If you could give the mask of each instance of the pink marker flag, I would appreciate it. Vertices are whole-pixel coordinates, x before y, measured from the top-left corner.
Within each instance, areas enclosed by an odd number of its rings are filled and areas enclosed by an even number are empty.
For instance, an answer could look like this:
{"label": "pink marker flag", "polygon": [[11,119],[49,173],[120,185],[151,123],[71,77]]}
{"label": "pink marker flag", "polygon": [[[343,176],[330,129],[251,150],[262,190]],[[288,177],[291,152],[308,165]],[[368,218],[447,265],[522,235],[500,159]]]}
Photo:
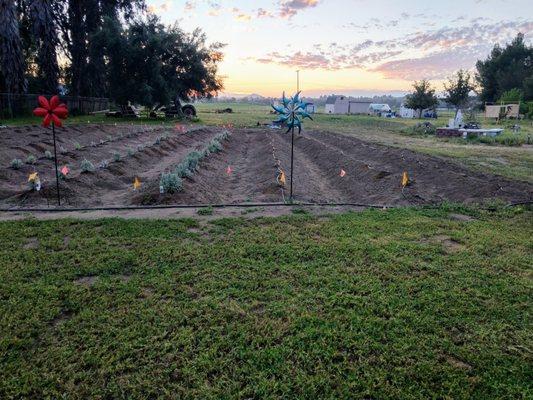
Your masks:
{"label": "pink marker flag", "polygon": [[226,174],[229,175],[234,171],[232,169],[231,166],[228,166],[226,169]]}
{"label": "pink marker flag", "polygon": [[67,167],[66,165],[62,167],[60,172],[61,172],[62,175],[67,176],[67,175],[70,171],[68,167],[68,165]]}
{"label": "pink marker flag", "polygon": [[340,177],[344,177],[346,175],[346,171],[342,169],[340,171]]}

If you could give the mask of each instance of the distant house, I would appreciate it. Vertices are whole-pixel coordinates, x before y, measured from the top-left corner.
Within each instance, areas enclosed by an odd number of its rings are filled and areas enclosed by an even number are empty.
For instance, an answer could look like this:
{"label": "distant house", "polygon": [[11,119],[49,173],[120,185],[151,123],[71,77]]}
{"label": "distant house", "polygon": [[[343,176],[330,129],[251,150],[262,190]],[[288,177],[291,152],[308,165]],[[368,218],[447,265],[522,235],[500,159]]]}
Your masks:
{"label": "distant house", "polygon": [[368,113],[372,115],[382,116],[380,115],[385,114],[386,114],[392,111],[388,104],[383,104],[373,103],[369,105],[368,109]]}
{"label": "distant house", "polygon": [[369,110],[369,106],[372,102],[350,101],[346,96],[339,96],[334,98],[328,98],[326,102],[325,109],[325,114],[368,114]]}
{"label": "distant house", "polygon": [[403,104],[400,106],[399,115],[402,118],[409,118],[411,119],[416,117],[416,111],[413,109],[407,107]]}
{"label": "distant house", "polygon": [[334,114],[335,112],[335,97],[330,97],[326,100],[325,109],[325,113],[328,114]]}
{"label": "distant house", "polygon": [[308,103],[306,107],[306,112],[310,114],[314,114],[316,112],[316,108],[314,104],[315,103]]}
{"label": "distant house", "polygon": [[351,114],[368,114],[369,112],[369,107],[371,106],[371,102],[361,101],[350,101],[349,104],[348,113]]}

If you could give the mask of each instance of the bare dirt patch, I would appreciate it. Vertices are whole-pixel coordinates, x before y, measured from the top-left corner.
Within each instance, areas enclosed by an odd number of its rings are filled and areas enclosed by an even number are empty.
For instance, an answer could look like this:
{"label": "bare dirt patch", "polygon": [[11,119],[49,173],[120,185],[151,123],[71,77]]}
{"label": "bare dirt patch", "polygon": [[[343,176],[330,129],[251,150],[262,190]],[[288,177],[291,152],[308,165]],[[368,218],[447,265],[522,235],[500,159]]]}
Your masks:
{"label": "bare dirt patch", "polygon": [[[59,133],[60,145],[67,149],[60,156],[60,163],[73,166],[71,175],[60,185],[66,206],[118,206],[176,204],[199,204],[282,202],[287,199],[290,182],[290,135],[266,129],[236,129],[229,140],[224,142],[222,151],[211,155],[201,161],[200,169],[192,178],[184,180],[183,191],[172,195],[159,194],[159,177],[162,172],[172,170],[190,151],[202,149],[220,130],[216,128],[191,128],[185,134],[168,127],[157,127],[98,125],[72,126]],[[310,131],[296,137],[295,145],[294,198],[299,202],[369,204],[390,206],[434,204],[446,201],[466,203],[480,203],[496,199],[508,202],[529,201],[533,200],[533,185],[489,174],[474,172],[452,162],[407,150],[370,143],[355,138],[322,131]],[[40,154],[51,148],[50,132],[41,127],[23,127],[3,130],[0,141],[3,145],[0,155],[0,203],[12,207],[54,206],[53,161],[40,156],[35,166],[25,164],[19,171],[8,167],[12,158],[23,158],[31,153]],[[33,170],[39,171],[45,189],[38,193],[27,191],[27,175]],[[80,173],[78,165],[85,157],[97,165],[103,160],[110,161],[108,166],[89,174]],[[278,163],[286,173],[287,183],[283,189],[276,182]],[[410,184],[402,190],[401,180],[404,170],[410,176]],[[143,184],[140,190],[133,191],[133,179],[138,176]],[[453,215],[449,218],[466,221],[466,216]],[[120,161],[112,161],[118,151],[122,156]],[[134,155],[127,156],[127,149],[134,150]],[[168,140],[158,140],[165,134]]]}
{"label": "bare dirt patch", "polygon": [[78,278],[74,282],[75,284],[80,285],[86,286],[88,287],[93,286],[96,282],[98,278],[97,276],[86,276]]}
{"label": "bare dirt patch", "polygon": [[23,248],[29,250],[33,249],[37,249],[39,247],[39,243],[40,244],[38,239],[34,237],[32,237],[27,239],[25,244],[24,244]]}

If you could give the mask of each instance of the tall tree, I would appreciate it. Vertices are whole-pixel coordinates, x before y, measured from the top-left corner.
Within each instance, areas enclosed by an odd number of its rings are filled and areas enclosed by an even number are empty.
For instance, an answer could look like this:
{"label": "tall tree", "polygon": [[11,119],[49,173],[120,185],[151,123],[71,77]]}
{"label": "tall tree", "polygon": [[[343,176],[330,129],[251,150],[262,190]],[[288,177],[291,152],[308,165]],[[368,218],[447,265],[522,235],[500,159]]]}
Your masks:
{"label": "tall tree", "polygon": [[25,76],[25,64],[16,11],[16,6],[14,0],[0,0],[0,58],[1,74],[3,78],[5,89],[8,93],[24,93],[27,88],[27,82]]}
{"label": "tall tree", "polygon": [[222,89],[222,83],[217,74],[217,65],[222,59],[221,44],[207,45],[205,36],[201,31],[196,31],[189,35],[180,30],[177,26],[167,28],[154,16],[149,16],[146,21],[135,21],[126,29],[121,28],[118,23],[108,19],[105,32],[106,51],[108,52],[110,61],[110,97],[122,105],[130,101],[148,105],[166,104],[177,96],[183,99],[210,96]]}
{"label": "tall tree", "polygon": [[58,86],[59,69],[56,50],[58,43],[58,39],[52,6],[52,0],[31,0],[29,10],[32,23],[32,32],[38,47],[37,64],[39,77],[42,83],[42,88],[45,92],[56,95]]}
{"label": "tall tree", "polygon": [[415,81],[413,85],[414,91],[406,96],[406,107],[417,110],[419,119],[423,110],[434,107],[438,102],[438,100],[435,94],[435,89],[431,87],[429,81],[425,80]]}
{"label": "tall tree", "polygon": [[[523,34],[518,34],[516,38],[509,44],[505,48],[501,48],[498,44],[494,46],[493,50],[487,59],[483,61],[479,60],[476,64],[477,72],[476,79],[481,88],[480,99],[485,102],[494,102],[498,100],[503,93],[511,89],[517,88],[528,92],[526,87],[529,78],[533,77],[533,47],[525,44]],[[525,98],[526,101],[533,99],[533,98]]]}
{"label": "tall tree", "polygon": [[446,93],[445,100],[448,104],[450,104],[454,106],[456,110],[456,116],[459,109],[466,106],[468,102],[469,98],[469,93],[475,89],[473,81],[469,72],[463,70],[459,70],[455,75],[448,80],[448,83],[444,83],[444,88]]}

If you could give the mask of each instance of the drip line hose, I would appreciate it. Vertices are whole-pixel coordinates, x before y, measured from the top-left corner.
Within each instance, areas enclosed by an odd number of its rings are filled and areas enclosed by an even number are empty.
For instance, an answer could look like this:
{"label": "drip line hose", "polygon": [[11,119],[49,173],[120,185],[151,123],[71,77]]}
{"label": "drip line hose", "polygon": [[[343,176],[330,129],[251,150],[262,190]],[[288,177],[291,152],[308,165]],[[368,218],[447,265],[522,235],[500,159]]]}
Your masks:
{"label": "drip line hose", "polygon": [[[47,212],[51,213],[64,212],[106,211],[156,210],[159,209],[181,209],[204,208],[210,207],[213,208],[228,208],[233,207],[237,208],[260,207],[283,207],[306,206],[337,207],[341,206],[383,209],[390,209],[408,207],[404,205],[384,205],[344,202],[333,203],[331,202],[296,202],[292,203],[278,202],[258,202],[256,203],[230,203],[208,204],[184,204],[166,205],[144,206],[115,206],[64,208],[0,208],[0,212]],[[506,204],[506,207],[511,207],[523,205],[532,205],[533,201],[527,201]],[[418,207],[431,208],[438,208],[442,204],[427,204]],[[492,210],[495,208],[486,207],[485,210]]]}

